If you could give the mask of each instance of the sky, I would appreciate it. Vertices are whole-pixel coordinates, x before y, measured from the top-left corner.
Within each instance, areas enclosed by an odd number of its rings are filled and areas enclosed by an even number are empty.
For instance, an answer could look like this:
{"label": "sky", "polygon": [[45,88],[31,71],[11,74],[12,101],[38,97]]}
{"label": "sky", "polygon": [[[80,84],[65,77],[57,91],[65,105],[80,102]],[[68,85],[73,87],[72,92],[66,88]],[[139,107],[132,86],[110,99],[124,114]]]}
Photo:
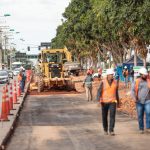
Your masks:
{"label": "sky", "polygon": [[[20,32],[19,34],[15,34],[13,38],[9,40],[9,43],[15,43],[16,45],[15,47],[19,50],[23,52],[27,51],[27,46],[35,47],[39,45],[40,45],[41,42],[50,42],[52,38],[54,38],[56,34],[56,30],[57,26],[61,24],[62,14],[65,10],[65,9],[69,4],[70,0],[0,0],[0,16],[2,16],[7,13],[12,15],[9,17],[0,17],[0,26],[5,25],[9,25],[11,29],[15,30],[14,34],[15,32]],[[35,48],[32,48],[30,53],[37,53],[39,49]],[[26,41],[21,41],[20,39],[24,39]]]}

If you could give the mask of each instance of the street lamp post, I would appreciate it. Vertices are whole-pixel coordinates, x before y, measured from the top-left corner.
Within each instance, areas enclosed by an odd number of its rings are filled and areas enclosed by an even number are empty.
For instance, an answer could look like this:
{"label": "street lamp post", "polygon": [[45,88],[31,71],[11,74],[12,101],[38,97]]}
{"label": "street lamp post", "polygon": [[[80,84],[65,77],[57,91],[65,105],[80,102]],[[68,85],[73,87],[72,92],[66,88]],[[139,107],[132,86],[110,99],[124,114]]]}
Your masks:
{"label": "street lamp post", "polygon": [[[3,47],[2,43],[3,39],[2,34],[3,36],[2,32],[3,34],[2,29],[6,26],[0,26],[0,68],[2,68],[2,64],[4,63],[5,59],[5,48],[3,51]],[[11,15],[7,13],[2,16],[0,16],[0,19],[2,17],[6,17],[11,16]],[[5,42],[6,42],[6,41],[5,40]]]}

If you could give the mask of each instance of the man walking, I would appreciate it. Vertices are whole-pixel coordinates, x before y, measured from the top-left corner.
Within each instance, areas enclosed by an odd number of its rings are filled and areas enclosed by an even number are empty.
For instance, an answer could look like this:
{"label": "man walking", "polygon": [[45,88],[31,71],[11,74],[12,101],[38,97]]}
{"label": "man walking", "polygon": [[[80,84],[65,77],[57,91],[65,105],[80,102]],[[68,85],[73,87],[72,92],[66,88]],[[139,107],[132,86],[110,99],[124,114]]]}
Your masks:
{"label": "man walking", "polygon": [[131,67],[129,75],[130,75],[130,84],[132,85],[134,81],[134,72],[133,67]]}
{"label": "man walking", "polygon": [[123,75],[125,84],[125,88],[128,88],[129,87],[128,82],[128,76],[129,74],[127,66],[125,66],[123,70]]}
{"label": "man walking", "polygon": [[142,68],[139,70],[140,76],[141,77],[136,79],[131,92],[134,99],[136,103],[137,115],[138,117],[139,131],[141,134],[144,133],[144,113],[145,111],[146,119],[146,131],[150,133],[150,79],[147,79],[148,72],[147,72],[146,68]]}
{"label": "man walking", "polygon": [[[107,69],[106,73],[107,77],[102,82],[101,80],[100,86],[97,93],[97,100],[100,101],[102,110],[102,120],[104,132],[105,135],[108,135],[108,129],[110,134],[112,136],[114,136],[115,135],[114,131],[115,123],[116,109],[117,105],[119,106],[119,102],[118,87],[117,81],[115,81],[113,77],[114,75],[114,71],[111,69]],[[108,126],[108,112],[110,112],[109,129]]]}
{"label": "man walking", "polygon": [[87,74],[87,75],[83,83],[83,84],[85,87],[86,93],[87,101],[91,101],[90,100],[92,101],[92,85],[93,79],[90,71],[88,69]]}

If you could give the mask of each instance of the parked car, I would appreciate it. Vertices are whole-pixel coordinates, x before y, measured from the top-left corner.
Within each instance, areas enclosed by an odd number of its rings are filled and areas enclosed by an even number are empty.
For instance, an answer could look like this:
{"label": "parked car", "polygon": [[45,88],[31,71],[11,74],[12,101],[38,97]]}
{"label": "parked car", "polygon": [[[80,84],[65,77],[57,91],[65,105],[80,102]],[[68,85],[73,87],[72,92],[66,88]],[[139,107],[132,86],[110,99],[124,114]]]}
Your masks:
{"label": "parked car", "polygon": [[9,78],[13,79],[13,75],[14,77],[13,72],[14,71],[9,70],[8,69]]}
{"label": "parked car", "polygon": [[19,74],[20,70],[20,68],[15,68],[13,71],[13,75],[16,76]]}
{"label": "parked car", "polygon": [[9,84],[10,81],[8,72],[4,70],[0,70],[0,84],[5,84],[5,83]]}

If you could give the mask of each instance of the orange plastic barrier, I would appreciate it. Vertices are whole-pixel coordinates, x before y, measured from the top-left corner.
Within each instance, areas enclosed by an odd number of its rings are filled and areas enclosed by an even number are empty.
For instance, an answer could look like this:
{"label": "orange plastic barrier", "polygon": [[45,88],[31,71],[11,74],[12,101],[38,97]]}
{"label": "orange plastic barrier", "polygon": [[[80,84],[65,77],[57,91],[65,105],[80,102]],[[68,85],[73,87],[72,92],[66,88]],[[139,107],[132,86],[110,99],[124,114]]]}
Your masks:
{"label": "orange plastic barrier", "polygon": [[8,118],[7,108],[6,99],[6,91],[5,87],[3,87],[2,100],[2,107],[1,112],[0,121],[9,121]]}
{"label": "orange plastic barrier", "polygon": [[20,81],[18,81],[18,82],[17,95],[18,97],[21,96],[21,90],[20,85]]}
{"label": "orange plastic barrier", "polygon": [[33,70],[26,70],[27,82],[29,82],[31,77],[32,71]]}
{"label": "orange plastic barrier", "polygon": [[17,97],[16,84],[16,80],[14,80],[14,86],[13,99],[13,103],[16,104],[17,104]]}
{"label": "orange plastic barrier", "polygon": [[6,111],[8,116],[10,113],[9,98],[8,91],[8,85],[6,85]]}
{"label": "orange plastic barrier", "polygon": [[10,83],[9,98],[9,102],[10,110],[13,110],[13,101],[12,88],[12,83]]}

